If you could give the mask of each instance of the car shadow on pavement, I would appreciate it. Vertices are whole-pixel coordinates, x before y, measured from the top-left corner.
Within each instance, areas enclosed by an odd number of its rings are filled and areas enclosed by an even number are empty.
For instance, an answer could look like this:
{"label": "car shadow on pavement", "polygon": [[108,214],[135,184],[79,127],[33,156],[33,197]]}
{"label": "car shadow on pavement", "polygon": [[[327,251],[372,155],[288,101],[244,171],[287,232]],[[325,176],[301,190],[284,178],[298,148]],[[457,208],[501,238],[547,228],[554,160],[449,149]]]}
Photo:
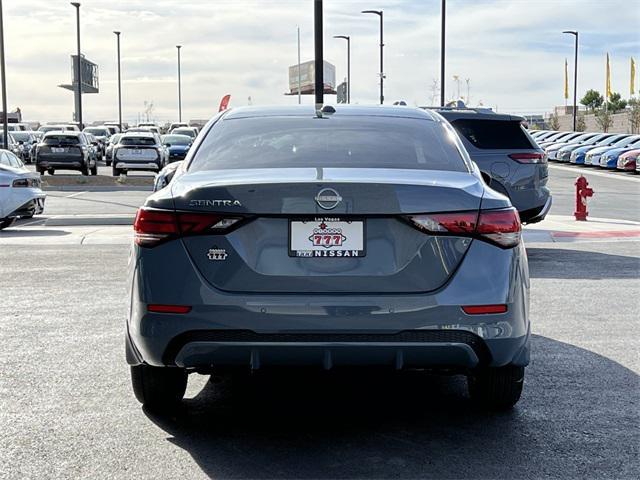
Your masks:
{"label": "car shadow on pavement", "polygon": [[633,279],[638,278],[640,271],[640,257],[627,256],[582,250],[551,248],[527,248],[530,274],[531,278],[560,278],[589,280],[596,279]]}
{"label": "car shadow on pavement", "polygon": [[369,372],[341,375],[300,374],[274,375],[252,382],[249,388],[209,382],[194,398],[185,400],[183,409],[173,418],[144,413],[170,435],[169,441],[187,451],[207,476],[218,478],[427,478],[591,478],[595,477],[638,478],[638,408],[639,378],[637,374],[613,361],[589,351],[544,337],[533,336],[534,359],[527,371],[523,398],[511,412],[484,412],[474,409],[466,395],[466,379],[415,373],[396,375]]}

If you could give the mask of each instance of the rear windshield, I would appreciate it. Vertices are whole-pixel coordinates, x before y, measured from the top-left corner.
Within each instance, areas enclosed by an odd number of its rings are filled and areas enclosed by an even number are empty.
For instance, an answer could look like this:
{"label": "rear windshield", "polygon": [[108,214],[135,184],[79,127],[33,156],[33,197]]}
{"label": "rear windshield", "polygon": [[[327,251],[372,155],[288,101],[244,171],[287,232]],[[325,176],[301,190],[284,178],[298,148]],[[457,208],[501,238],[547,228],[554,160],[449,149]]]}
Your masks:
{"label": "rear windshield", "polygon": [[180,145],[190,145],[192,142],[192,138],[185,135],[166,135],[162,137],[163,144]]}
{"label": "rear windshield", "polygon": [[382,168],[467,171],[467,167],[453,140],[442,124],[429,120],[403,118],[348,116],[334,117],[321,119],[310,117],[272,117],[227,119],[220,121],[210,130],[189,167],[189,171],[254,168],[301,168],[305,167],[324,168],[338,167],[353,168]]}
{"label": "rear windshield", "polygon": [[80,141],[78,136],[60,135],[49,135],[44,138],[43,143],[49,145],[79,145]]}
{"label": "rear windshield", "polygon": [[193,130],[189,129],[175,129],[170,133],[175,134],[184,135],[191,136],[191,137],[195,136],[195,132]]}
{"label": "rear windshield", "polygon": [[119,143],[122,145],[150,146],[156,145],[155,138],[145,137],[122,137]]}
{"label": "rear windshield", "polygon": [[530,149],[534,147],[519,121],[489,120],[465,119],[460,119],[451,122],[454,128],[475,147],[481,149]]}
{"label": "rear windshield", "polygon": [[109,130],[102,128],[86,128],[85,127],[84,132],[90,133],[97,136],[109,136],[110,133]]}

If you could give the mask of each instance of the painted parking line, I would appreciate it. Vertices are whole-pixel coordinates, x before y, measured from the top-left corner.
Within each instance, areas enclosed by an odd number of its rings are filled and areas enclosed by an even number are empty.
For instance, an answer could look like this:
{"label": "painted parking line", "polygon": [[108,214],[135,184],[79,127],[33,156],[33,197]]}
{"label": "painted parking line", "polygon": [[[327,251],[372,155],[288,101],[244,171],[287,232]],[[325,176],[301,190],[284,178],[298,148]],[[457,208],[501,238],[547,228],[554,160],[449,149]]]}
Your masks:
{"label": "painted parking line", "polygon": [[635,182],[640,183],[640,176],[636,177],[632,176],[629,174],[626,175],[622,174],[619,175],[612,172],[591,170],[586,167],[585,168],[571,167],[553,164],[549,164],[549,168],[555,170],[560,170],[574,173],[579,174],[586,176],[592,175],[611,179],[624,181]]}

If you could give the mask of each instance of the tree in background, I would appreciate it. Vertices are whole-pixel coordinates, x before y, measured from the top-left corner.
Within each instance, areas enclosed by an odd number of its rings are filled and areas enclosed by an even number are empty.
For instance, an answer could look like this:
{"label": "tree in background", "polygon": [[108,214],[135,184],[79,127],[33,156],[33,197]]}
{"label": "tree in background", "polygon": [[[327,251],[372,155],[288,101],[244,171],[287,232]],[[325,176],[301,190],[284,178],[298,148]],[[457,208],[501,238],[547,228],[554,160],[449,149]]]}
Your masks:
{"label": "tree in background", "polygon": [[601,94],[595,90],[591,89],[586,92],[584,96],[580,101],[580,103],[593,112],[598,108],[604,104],[604,100]]}
{"label": "tree in background", "polygon": [[595,115],[596,122],[602,131],[602,132],[607,133],[609,129],[613,124],[613,120],[611,112],[603,108],[602,108],[596,112]]}
{"label": "tree in background", "polygon": [[614,113],[625,109],[627,105],[627,101],[621,98],[621,94],[615,92],[610,95],[609,100],[607,104],[608,110]]}
{"label": "tree in background", "polygon": [[579,113],[577,116],[576,127],[576,131],[583,132],[586,130],[586,124],[585,117],[584,113]]}
{"label": "tree in background", "polygon": [[628,103],[630,107],[629,116],[629,121],[631,129],[631,133],[636,134],[640,132],[640,100],[635,98],[631,98]]}
{"label": "tree in background", "polygon": [[555,131],[560,129],[559,119],[558,115],[555,111],[554,113],[550,115],[548,122],[549,127],[550,129]]}

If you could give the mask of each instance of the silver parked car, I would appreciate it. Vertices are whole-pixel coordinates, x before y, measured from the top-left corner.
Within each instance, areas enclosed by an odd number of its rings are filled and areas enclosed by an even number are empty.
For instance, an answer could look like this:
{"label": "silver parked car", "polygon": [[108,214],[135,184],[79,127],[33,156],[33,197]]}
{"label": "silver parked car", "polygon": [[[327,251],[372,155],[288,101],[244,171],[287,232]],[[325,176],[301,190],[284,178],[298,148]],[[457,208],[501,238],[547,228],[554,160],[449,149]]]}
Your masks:
{"label": "silver parked car", "polygon": [[118,176],[122,173],[134,170],[139,171],[150,171],[159,172],[168,162],[168,150],[163,146],[159,136],[155,133],[148,131],[146,132],[128,132],[122,135],[117,143],[113,148],[112,159],[112,170],[113,176]]}
{"label": "silver parked car", "polygon": [[173,408],[184,395],[188,374],[229,372],[233,376],[268,367],[291,366],[330,369],[353,365],[401,370],[419,368],[467,375],[472,400],[490,408],[509,408],[519,400],[530,349],[529,302],[529,276],[518,213],[506,197],[489,188],[452,127],[437,113],[405,107],[326,106],[320,117],[308,106],[287,107],[245,107],[222,112],[204,128],[187,160],[178,165],[169,184],[151,195],[137,213],[134,226],[135,243],[130,264],[130,305],[126,331],[126,351],[135,395],[147,408]]}

